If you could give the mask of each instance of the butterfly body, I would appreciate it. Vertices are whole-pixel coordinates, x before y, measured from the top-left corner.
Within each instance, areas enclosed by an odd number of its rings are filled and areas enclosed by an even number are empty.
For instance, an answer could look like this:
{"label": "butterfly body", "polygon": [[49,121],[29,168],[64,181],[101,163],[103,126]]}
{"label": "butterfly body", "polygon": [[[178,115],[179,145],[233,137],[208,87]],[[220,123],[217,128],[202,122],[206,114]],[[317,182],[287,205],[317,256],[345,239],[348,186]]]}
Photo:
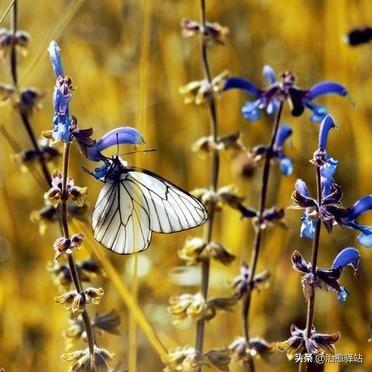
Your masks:
{"label": "butterfly body", "polygon": [[150,244],[152,232],[169,233],[190,229],[204,223],[208,216],[204,206],[193,196],[161,177],[147,170],[131,167],[116,156],[111,159],[107,159],[103,179],[104,185],[99,195],[93,212],[92,223],[95,239],[108,249],[118,254],[131,254],[145,250]]}

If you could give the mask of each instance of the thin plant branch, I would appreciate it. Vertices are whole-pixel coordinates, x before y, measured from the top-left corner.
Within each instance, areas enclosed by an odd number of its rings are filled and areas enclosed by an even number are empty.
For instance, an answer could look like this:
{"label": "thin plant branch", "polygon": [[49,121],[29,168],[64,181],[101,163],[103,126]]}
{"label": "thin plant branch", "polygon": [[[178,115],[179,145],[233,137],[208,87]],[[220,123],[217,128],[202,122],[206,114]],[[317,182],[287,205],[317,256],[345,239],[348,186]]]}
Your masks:
{"label": "thin plant branch", "polygon": [[[261,226],[261,222],[266,208],[267,198],[267,192],[268,188],[273,148],[279,127],[283,106],[283,102],[281,102],[276,115],[273,127],[269,146],[266,150],[261,186],[259,205],[258,223],[255,229],[255,236],[254,238],[250,264],[250,274],[249,281],[250,285],[248,290],[244,297],[242,307],[243,333],[248,346],[250,343],[250,339],[249,330],[250,326],[249,319],[249,314],[253,289],[254,287],[254,278],[256,270],[260,252],[263,234],[263,230]],[[250,358],[248,369],[252,372],[255,372],[254,360]]]}
{"label": "thin plant branch", "polygon": [[[68,220],[67,201],[68,201],[67,186],[69,165],[70,147],[70,143],[66,142],[68,143],[64,143],[63,157],[62,180],[62,189],[61,212],[61,223],[63,235],[66,239],[70,239]],[[94,337],[89,316],[85,307],[82,316],[84,323],[90,354],[94,356],[94,344],[95,346]],[[76,266],[75,261],[73,257],[73,252],[68,255],[68,262],[71,275],[75,288],[78,293],[82,293],[83,291],[82,285],[80,281]]]}
{"label": "thin plant branch", "polygon": [[[316,223],[315,230],[312,247],[311,273],[315,275],[316,271],[320,239],[321,224],[321,220],[319,218]],[[310,339],[314,320],[315,298],[315,290],[313,289],[307,303],[307,310],[305,336]],[[319,207],[321,205],[322,199],[321,201],[322,196],[321,181],[320,167],[315,164],[316,170],[317,197]],[[299,366],[299,372],[307,371],[307,363],[301,362]]]}
{"label": "thin plant branch", "polygon": [[[63,155],[63,178],[62,193],[63,195],[61,209],[61,221],[60,225],[62,234],[67,238],[69,238],[67,206],[67,195],[66,190],[68,173],[69,157],[69,144],[65,144]],[[19,114],[27,134],[31,141],[35,151],[39,154],[39,160],[43,176],[49,187],[52,183],[52,178],[47,166],[43,155],[41,151],[31,124],[27,115],[19,107]],[[10,56],[11,74],[14,87],[18,89],[17,58],[15,40],[15,34],[17,31],[17,19],[18,13],[17,0],[14,0],[12,8],[12,31],[13,37]],[[89,346],[89,350],[92,355],[94,354],[94,341],[93,332],[89,316],[86,309],[83,310],[82,316]],[[68,257],[69,269],[76,289],[79,294],[82,290],[82,288],[76,267],[75,261],[71,253]]]}
{"label": "thin plant branch", "polygon": [[[210,130],[214,141],[217,142],[218,136],[218,121],[216,104],[214,95],[212,93],[207,102],[210,120]],[[209,85],[212,83],[212,77],[209,64],[206,41],[202,34],[200,35],[201,44],[201,58],[204,72],[204,76]],[[212,154],[211,190],[215,192],[217,191],[220,160],[219,153],[216,149]],[[202,261],[202,272],[201,293],[204,299],[207,300],[208,294],[209,280],[210,264],[209,260]],[[201,354],[203,353],[203,348],[205,328],[205,319],[203,318],[197,321],[197,325],[195,349]],[[205,230],[206,241],[210,243],[212,239],[213,227],[214,223],[215,209],[213,205],[209,210],[209,218]],[[206,28],[206,0],[201,0],[200,5],[200,14],[202,27]]]}

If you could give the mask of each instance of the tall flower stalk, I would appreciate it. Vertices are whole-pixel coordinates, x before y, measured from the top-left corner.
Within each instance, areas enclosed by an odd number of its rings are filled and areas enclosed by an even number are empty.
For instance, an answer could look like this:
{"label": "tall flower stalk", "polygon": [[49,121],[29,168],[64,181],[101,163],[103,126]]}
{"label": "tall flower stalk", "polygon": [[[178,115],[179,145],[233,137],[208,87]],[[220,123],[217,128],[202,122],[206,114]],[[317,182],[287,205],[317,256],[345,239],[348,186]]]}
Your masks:
{"label": "tall flower stalk", "polygon": [[[280,102],[275,118],[270,141],[265,154],[261,185],[258,215],[257,216],[258,221],[255,225],[255,233],[254,237],[250,263],[250,273],[248,280],[249,285],[246,294],[244,295],[242,307],[243,332],[247,346],[250,345],[249,316],[252,295],[252,291],[254,288],[254,279],[255,275],[260,252],[264,228],[264,213],[266,209],[267,199],[267,189],[268,191],[270,173],[273,150],[279,127],[283,106],[283,102]],[[250,371],[254,371],[255,370],[253,358],[250,358],[248,362]]]}
{"label": "tall flower stalk", "polygon": [[[63,166],[62,171],[62,183],[61,210],[61,224],[63,236],[67,241],[70,240],[70,236],[68,220],[68,207],[67,203],[68,199],[68,189],[69,167],[70,147],[70,143],[66,142],[63,146],[63,158],[62,162]],[[87,341],[90,355],[94,355],[95,342],[90,319],[89,315],[85,306],[81,315],[84,323],[84,327],[87,337]],[[80,280],[76,266],[75,260],[72,252],[67,255],[68,263],[71,276],[74,285],[77,293],[83,293],[84,291],[83,287]]]}
{"label": "tall flower stalk", "polygon": [[[320,232],[323,224],[328,232],[332,232],[334,225],[347,223],[347,215],[354,218],[372,207],[369,201],[369,197],[361,199],[361,202],[356,203],[358,211],[353,207],[345,209],[341,206],[342,188],[335,181],[334,177],[338,161],[329,156],[326,149],[328,134],[335,126],[332,116],[326,116],[321,123],[318,148],[315,152],[311,161],[315,168],[316,188],[316,198],[311,197],[305,182],[300,179],[296,181],[295,190],[292,195],[294,203],[292,208],[305,210],[302,219],[301,236],[312,240],[311,262],[307,262],[297,250],[293,252],[291,258],[294,269],[304,274],[302,278],[303,293],[307,303],[306,325],[303,330],[292,324],[290,329],[291,337],[285,341],[277,343],[278,350],[287,352],[288,358],[299,362],[299,372],[315,370],[324,363],[324,359],[319,359],[318,354],[332,354],[335,350],[334,344],[338,341],[341,333],[327,334],[317,333],[314,325],[315,303],[315,295],[316,289],[337,292],[339,300],[344,302],[350,293],[338,282],[346,266],[351,266],[354,271],[354,276],[358,276],[360,256],[358,250],[352,247],[345,248],[336,256],[331,267],[324,269],[318,267],[318,260],[320,244]],[[355,222],[358,227],[364,228]],[[343,222],[341,216],[346,219]]]}
{"label": "tall flower stalk", "polygon": [[179,256],[188,265],[201,264],[201,279],[200,292],[195,294],[185,294],[171,297],[169,310],[175,317],[177,322],[187,318],[196,319],[196,335],[194,347],[182,347],[170,352],[163,360],[166,365],[164,371],[183,370],[191,370],[200,371],[205,364],[211,364],[221,370],[226,370],[230,361],[229,352],[225,349],[214,349],[204,352],[205,328],[206,322],[215,317],[218,310],[231,310],[236,302],[235,296],[221,297],[208,297],[211,259],[227,265],[231,263],[235,258],[222,243],[213,240],[216,215],[226,204],[236,209],[242,200],[236,195],[235,186],[219,187],[220,151],[241,148],[240,136],[236,134],[220,136],[219,131],[216,96],[222,91],[223,83],[227,75],[226,70],[213,78],[208,56],[208,48],[214,44],[223,44],[223,39],[228,30],[217,23],[208,22],[206,12],[206,0],[200,0],[200,22],[187,19],[182,19],[183,36],[188,37],[198,35],[200,39],[200,49],[204,80],[191,82],[179,89],[184,98],[185,103],[193,103],[204,106],[208,110],[210,127],[209,134],[198,139],[192,147],[193,151],[199,151],[210,155],[211,163],[210,183],[208,188],[201,188],[193,191],[194,195],[202,201],[208,210],[208,215],[203,237],[191,237],[187,239],[184,246],[179,252]]}
{"label": "tall flower stalk", "polygon": [[[218,123],[216,103],[214,95],[212,93],[207,100],[210,122],[210,131],[213,141],[217,144],[218,136]],[[209,64],[206,40],[201,34],[200,40],[201,44],[201,59],[204,73],[204,77],[208,84],[212,85],[212,77]],[[219,152],[215,149],[212,153],[212,166],[210,187],[213,193],[217,192],[220,160]],[[201,293],[204,300],[207,301],[208,295],[210,264],[210,260],[207,259],[202,261],[202,272]],[[196,330],[196,335],[195,348],[201,355],[203,352],[203,348],[205,329],[205,318],[202,318],[197,321]],[[212,204],[209,209],[209,219],[206,224],[205,231],[205,239],[209,245],[212,240],[213,229],[215,214],[215,205]],[[206,0],[200,0],[200,16],[201,26],[205,31],[206,27]]]}
{"label": "tall flower stalk", "polygon": [[[77,326],[81,328],[80,336],[85,336],[88,346],[86,350],[78,351],[61,356],[71,363],[73,368],[87,368],[91,370],[98,368],[108,368],[108,360],[114,356],[103,349],[99,349],[95,344],[93,329],[93,324],[99,328],[106,327],[108,321],[117,326],[117,313],[104,317],[97,317],[92,323],[86,308],[86,304],[91,302],[98,303],[103,294],[103,289],[90,287],[84,289],[79,276],[84,275],[84,280],[90,280],[90,275],[96,275],[100,270],[99,264],[91,260],[84,261],[78,265],[75,261],[72,250],[79,248],[84,238],[83,234],[79,233],[70,236],[69,227],[69,219],[71,215],[82,213],[79,208],[84,209],[84,197],[86,189],[75,186],[69,174],[70,137],[64,142],[62,174],[55,170],[52,177],[46,163],[59,155],[59,151],[47,145],[41,145],[38,141],[32,126],[30,118],[34,110],[40,107],[39,102],[42,94],[34,88],[19,88],[18,81],[18,54],[25,51],[29,41],[29,33],[17,30],[18,16],[18,2],[15,0],[12,5],[11,22],[11,30],[2,29],[2,42],[3,54],[9,53],[10,69],[13,86],[0,83],[4,95],[3,100],[9,100],[20,116],[23,125],[32,145],[32,150],[27,150],[17,154],[16,158],[25,166],[30,167],[36,163],[40,166],[42,178],[50,189],[44,195],[47,205],[39,211],[32,214],[32,219],[39,222],[43,225],[47,222],[52,222],[58,219],[62,236],[54,242],[55,256],[55,264],[49,267],[58,285],[64,288],[68,288],[71,282],[74,286],[75,290],[56,297],[56,301],[65,305],[73,319],[74,333],[67,330],[66,337],[71,340],[76,338],[75,332]],[[54,133],[54,143],[63,138],[59,136],[63,131],[66,133],[74,126],[66,125],[75,123],[74,119],[70,118],[68,108],[71,86],[62,79],[57,84],[54,97],[55,109],[63,109],[55,117],[54,124],[59,125],[60,119],[64,120],[62,132],[60,127]],[[58,78],[57,72],[63,74],[62,66],[57,48],[51,54],[52,64]],[[68,266],[56,262],[63,255],[67,256]],[[39,181],[39,177],[34,174],[35,180]],[[72,207],[70,201],[77,205]]]}
{"label": "tall flower stalk", "polygon": [[[73,250],[79,248],[84,238],[83,234],[79,233],[71,236],[69,229],[69,219],[79,208],[84,209],[84,197],[87,189],[75,186],[69,174],[70,138],[69,132],[75,123],[74,119],[70,118],[68,105],[71,98],[70,92],[72,87],[69,79],[59,79],[63,74],[58,47],[50,48],[52,64],[57,76],[57,83],[54,96],[54,103],[56,111],[54,122],[56,131],[52,132],[54,142],[64,139],[63,162],[62,173],[55,171],[52,177],[46,162],[55,159],[59,154],[57,150],[45,145],[40,145],[31,124],[30,118],[35,109],[39,108],[39,101],[43,94],[34,88],[19,88],[18,81],[18,54],[25,51],[29,41],[28,33],[17,30],[18,18],[18,2],[15,0],[12,5],[11,22],[11,30],[2,29],[2,43],[3,53],[9,53],[10,71],[13,85],[0,84],[5,95],[2,99],[9,100],[18,113],[32,145],[32,150],[27,150],[16,155],[23,165],[30,167],[37,163],[40,167],[42,177],[49,189],[44,195],[47,205],[39,211],[32,214],[32,219],[42,223],[58,220],[62,236],[55,241],[54,248],[56,252],[54,265],[49,268],[60,287],[68,288],[71,282],[76,289],[56,297],[56,301],[65,305],[73,319],[73,326],[76,332],[76,326],[82,327],[80,335],[85,335],[88,345],[88,349],[61,355],[66,360],[72,363],[72,368],[86,368],[91,369],[108,367],[108,360],[114,356],[103,349],[99,349],[95,343],[93,331],[93,324],[99,328],[118,316],[98,319],[91,321],[86,308],[86,304],[91,302],[98,303],[104,291],[100,288],[89,287],[84,289],[79,275],[84,275],[85,280],[101,271],[99,265],[91,260],[87,260],[77,265],[73,255]],[[56,261],[64,254],[67,258],[68,265],[60,264]],[[76,335],[68,330],[65,335],[69,340],[76,339]],[[75,203],[76,207],[72,207],[70,202]],[[32,172],[36,180],[40,179]]]}
{"label": "tall flower stalk", "polygon": [[[317,264],[318,258],[319,249],[321,226],[321,221],[319,218],[316,222],[314,235],[312,243],[311,265],[310,269],[315,278],[316,275]],[[306,326],[304,331],[306,339],[310,339],[313,332],[314,315],[315,301],[315,290],[312,290],[307,302]],[[320,168],[318,164],[314,164],[315,168],[316,178],[316,183],[317,197],[318,205],[321,205],[322,192],[321,189],[321,179]],[[307,372],[307,362],[300,362],[299,367],[299,372]]]}
{"label": "tall flower stalk", "polygon": [[[342,85],[332,82],[321,82],[306,90],[295,86],[296,77],[290,70],[283,73],[280,80],[276,79],[275,72],[268,64],[263,67],[263,74],[269,85],[262,89],[246,79],[235,77],[228,78],[224,85],[223,90],[238,89],[243,90],[255,99],[254,101],[247,101],[242,108],[242,112],[245,118],[250,121],[258,120],[261,116],[260,110],[264,110],[269,114],[274,116],[274,120],[270,142],[265,146],[260,145],[253,148],[249,155],[254,159],[264,159],[258,211],[242,208],[240,209],[244,217],[252,218],[255,231],[251,254],[250,265],[243,263],[241,269],[241,276],[236,279],[234,286],[239,299],[242,299],[242,318],[244,339],[239,338],[230,345],[230,349],[237,355],[235,359],[243,361],[251,372],[255,370],[253,356],[258,354],[257,339],[253,340],[250,335],[250,322],[249,315],[253,291],[257,286],[268,278],[268,271],[256,275],[257,266],[260,255],[263,235],[266,228],[271,222],[278,223],[284,216],[284,211],[274,207],[267,209],[267,196],[269,184],[271,165],[275,161],[279,162],[281,172],[285,175],[289,175],[293,172],[292,160],[284,155],[283,148],[284,142],[292,133],[291,128],[287,125],[280,126],[281,116],[285,102],[288,102],[292,116],[299,116],[308,108],[311,112],[311,121],[320,122],[327,114],[326,108],[316,104],[312,101],[322,95],[328,94],[347,95],[347,91]],[[259,341],[265,345],[262,349],[264,353],[272,351],[272,347],[262,340]],[[242,355],[237,354],[237,350],[243,350]]]}
{"label": "tall flower stalk", "polygon": [[[21,89],[19,93],[19,103],[17,106],[17,111],[19,114],[22,123],[32,144],[34,150],[39,162],[43,177],[49,187],[51,184],[51,176],[46,164],[45,156],[40,147],[30,121],[30,116],[37,104],[37,100],[41,98],[41,94],[36,90],[32,88]],[[17,28],[18,24],[18,1],[14,0],[12,5],[11,22],[11,30],[10,59],[10,66],[14,92],[19,91],[18,80],[17,55],[17,47],[25,47],[28,43],[28,34],[24,32],[19,32]]]}
{"label": "tall flower stalk", "polygon": [[[62,236],[55,241],[54,248],[56,252],[55,261],[64,255],[67,259],[71,281],[74,286],[73,290],[56,297],[56,302],[64,305],[74,322],[73,327],[80,323],[81,334],[85,333],[88,348],[61,355],[63,359],[71,363],[71,370],[109,370],[109,361],[114,355],[103,349],[98,348],[96,344],[92,324],[100,328],[99,323],[111,322],[116,327],[118,323],[118,315],[112,312],[107,314],[103,317],[96,316],[95,320],[92,322],[87,310],[87,303],[99,304],[104,292],[102,288],[88,287],[84,289],[74,257],[74,251],[80,248],[85,237],[82,233],[76,233],[71,236],[69,229],[69,209],[74,204],[80,207],[84,206],[86,193],[86,188],[77,187],[69,175],[70,151],[72,140],[84,131],[79,131],[76,118],[70,115],[70,109],[69,105],[71,100],[73,87],[71,78],[64,74],[60,54],[60,50],[56,42],[51,42],[48,50],[50,55],[51,62],[56,78],[56,84],[53,96],[54,111],[53,124],[53,130],[43,132],[43,136],[50,139],[53,144],[60,142],[63,144],[62,172],[54,171],[51,188],[44,196],[45,201],[59,209],[60,223]],[[80,272],[99,272],[99,267],[95,263],[90,262],[80,266]],[[58,263],[55,271],[59,270]],[[70,338],[75,337],[72,332]],[[69,332],[66,332],[68,338]]]}
{"label": "tall flower stalk", "polygon": [[[321,221],[322,220],[318,219],[315,226],[315,230],[312,247],[311,271],[315,276],[317,265],[319,248],[321,227]],[[313,291],[308,301],[306,321],[306,337],[310,338],[313,325],[314,317],[315,295],[315,291]],[[316,181],[317,189],[316,187],[317,193],[317,197],[318,205],[321,205],[322,192],[321,191],[321,180],[320,167],[315,164]]]}

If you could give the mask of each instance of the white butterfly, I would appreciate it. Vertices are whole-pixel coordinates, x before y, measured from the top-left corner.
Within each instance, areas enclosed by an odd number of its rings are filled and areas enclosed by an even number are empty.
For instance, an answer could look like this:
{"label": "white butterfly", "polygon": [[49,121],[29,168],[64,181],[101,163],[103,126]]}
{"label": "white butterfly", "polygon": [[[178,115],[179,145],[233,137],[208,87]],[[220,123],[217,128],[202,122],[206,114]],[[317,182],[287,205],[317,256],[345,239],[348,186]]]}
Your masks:
{"label": "white butterfly", "polygon": [[146,170],[130,167],[118,157],[114,156],[111,160],[104,177],[105,184],[100,193],[93,212],[92,223],[95,239],[108,249],[118,254],[131,254],[145,250],[150,244],[152,232],[165,233],[171,233],[191,229],[204,223],[208,217],[207,211],[201,202],[191,195],[168,181],[153,173]]}

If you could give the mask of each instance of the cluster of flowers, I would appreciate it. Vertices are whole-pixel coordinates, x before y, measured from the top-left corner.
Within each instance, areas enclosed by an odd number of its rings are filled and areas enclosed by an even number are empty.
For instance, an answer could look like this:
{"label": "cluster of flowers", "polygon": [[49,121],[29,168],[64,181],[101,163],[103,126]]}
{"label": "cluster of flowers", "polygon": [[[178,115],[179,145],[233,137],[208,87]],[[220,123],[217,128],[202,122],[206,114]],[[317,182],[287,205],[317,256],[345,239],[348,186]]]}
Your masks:
{"label": "cluster of flowers", "polygon": [[[214,78],[192,82],[180,88],[180,93],[184,95],[186,103],[210,105],[211,99],[230,89],[240,89],[248,93],[255,100],[246,102],[242,109],[243,116],[250,121],[258,120],[261,116],[260,111],[264,110],[270,115],[278,114],[284,102],[288,102],[292,116],[299,116],[307,109],[311,111],[310,120],[319,123],[324,121],[328,113],[326,108],[315,103],[315,99],[328,94],[347,95],[347,90],[340,84],[333,82],[321,82],[308,89],[303,89],[296,86],[295,75],[289,71],[283,73],[278,81],[272,68],[266,64],[262,72],[269,85],[262,89],[246,79],[230,76],[226,70]],[[292,135],[292,128],[285,123],[278,127],[272,142],[269,146],[261,145],[255,147],[247,153],[239,133],[224,136],[220,136],[216,139],[213,135],[200,138],[193,146],[193,150],[208,154],[224,150],[233,150],[245,153],[240,173],[244,175],[251,174],[247,160],[252,163],[267,159],[271,162],[278,163],[281,171],[285,176],[293,173],[293,162],[284,152],[285,141]],[[270,275],[267,270],[256,275],[244,261],[241,265],[241,274],[233,281],[234,297],[220,299],[216,303],[213,298],[207,300],[199,294],[185,294],[171,298],[170,310],[178,320],[188,317],[195,319],[202,317],[209,319],[219,309],[230,309],[235,302],[243,298],[254,289],[265,284]],[[238,195],[234,186],[225,186],[216,190],[206,189],[199,189],[194,193],[209,209],[220,210],[224,205],[228,205],[240,211],[243,218],[252,218],[256,229],[263,229],[273,223],[283,225],[284,210],[273,207],[259,212],[244,205],[244,198]],[[235,257],[227,251],[223,244],[200,238],[189,238],[178,255],[190,265],[212,259],[216,259],[225,264],[231,263]],[[353,264],[357,268],[354,248],[348,248],[337,256],[331,270],[320,270],[316,273],[317,277],[323,277],[323,288],[339,291],[339,298],[345,298],[347,292],[345,288],[339,285],[338,280],[345,266]],[[183,35],[187,37],[199,34],[206,46],[214,43],[223,44],[228,29],[216,23],[199,24],[195,21],[184,19],[182,23]],[[254,354],[264,356],[273,351],[274,347],[262,339],[249,339],[240,337],[231,344],[230,350],[240,350],[233,355],[233,359],[248,363]],[[204,359],[195,349],[188,348],[175,350],[174,358],[170,357],[171,365],[178,361],[180,365],[191,362],[202,364]],[[353,208],[338,210],[344,216],[342,225],[361,229],[363,235],[359,238],[364,240],[370,228],[356,224],[355,219],[362,210]],[[313,204],[305,213],[301,236],[309,236],[308,230],[314,227],[316,204]],[[310,283],[315,280],[308,265],[297,251],[292,258],[293,262],[301,262],[294,266],[309,276],[303,282]],[[331,157],[322,171],[322,175],[330,174],[336,165]],[[325,181],[328,194],[334,191],[329,181]],[[333,276],[324,274],[332,271]],[[324,202],[330,204],[331,200]]]}
{"label": "cluster of flowers", "polygon": [[[60,142],[64,143],[63,172],[54,171],[51,188],[45,193],[44,198],[47,204],[52,206],[60,215],[63,235],[54,242],[55,258],[55,263],[49,267],[58,286],[67,292],[63,293],[55,298],[56,302],[64,305],[70,314],[71,326],[66,332],[67,345],[70,349],[72,344],[80,340],[85,340],[89,347],[85,349],[63,354],[62,358],[71,364],[71,370],[109,370],[109,361],[114,358],[114,354],[97,346],[96,339],[96,334],[103,331],[113,334],[119,334],[118,327],[121,321],[118,313],[114,310],[106,314],[96,316],[92,321],[89,317],[86,308],[88,304],[99,304],[104,293],[104,289],[91,286],[83,289],[81,282],[91,282],[94,277],[103,274],[100,264],[93,260],[86,260],[80,263],[74,263],[72,253],[82,245],[84,238],[82,232],[69,236],[68,226],[69,212],[68,204],[74,204],[80,208],[84,207],[87,188],[76,186],[72,178],[68,176],[68,153],[70,144],[74,139],[78,140],[82,138],[89,142],[93,129],[78,130],[76,118],[70,115],[70,110],[69,106],[72,96],[73,87],[71,78],[64,74],[58,45],[53,41],[48,49],[56,79],[56,83],[53,96],[54,111],[53,124],[53,130],[43,132],[44,137],[48,138],[52,145]],[[63,256],[67,257],[69,265],[61,264],[57,261]],[[74,283],[74,289],[70,289]]]}
{"label": "cluster of flowers", "polygon": [[[187,293],[171,297],[169,310],[177,322],[188,318],[197,322],[197,342],[195,348],[189,347],[181,347],[169,352],[170,353],[162,359],[166,367],[163,371],[198,371],[204,365],[227,371],[231,358],[231,352],[228,348],[212,349],[202,353],[203,346],[204,330],[200,331],[205,321],[213,319],[218,311],[227,311],[232,310],[237,301],[235,294],[224,297],[207,298],[205,289],[201,288],[201,292],[193,294]],[[228,266],[235,258],[223,243],[214,240],[212,233],[214,216],[227,206],[237,209],[242,208],[243,197],[239,196],[235,186],[231,185],[218,187],[218,174],[213,174],[210,188],[200,188],[193,191],[194,195],[203,202],[210,214],[210,219],[207,223],[206,231],[211,231],[204,238],[198,237],[188,238],[183,246],[179,251],[179,257],[188,265],[202,264],[202,276],[209,276],[209,270],[205,271],[205,264],[209,266],[211,259]],[[183,96],[186,104],[192,103],[205,106],[214,115],[215,95],[221,92],[229,72],[225,71],[213,79],[206,75],[204,80],[192,82],[180,88],[180,92]],[[239,132],[222,136],[218,136],[218,126],[217,117],[211,118],[215,131],[211,135],[199,138],[192,146],[192,150],[204,155],[212,156],[213,168],[218,170],[218,159],[222,150],[238,151],[243,149]],[[184,18],[181,23],[184,38],[199,35],[204,49],[212,45],[224,43],[224,37],[229,30],[217,23],[200,23]],[[206,56],[204,62],[208,66],[208,60]]]}

